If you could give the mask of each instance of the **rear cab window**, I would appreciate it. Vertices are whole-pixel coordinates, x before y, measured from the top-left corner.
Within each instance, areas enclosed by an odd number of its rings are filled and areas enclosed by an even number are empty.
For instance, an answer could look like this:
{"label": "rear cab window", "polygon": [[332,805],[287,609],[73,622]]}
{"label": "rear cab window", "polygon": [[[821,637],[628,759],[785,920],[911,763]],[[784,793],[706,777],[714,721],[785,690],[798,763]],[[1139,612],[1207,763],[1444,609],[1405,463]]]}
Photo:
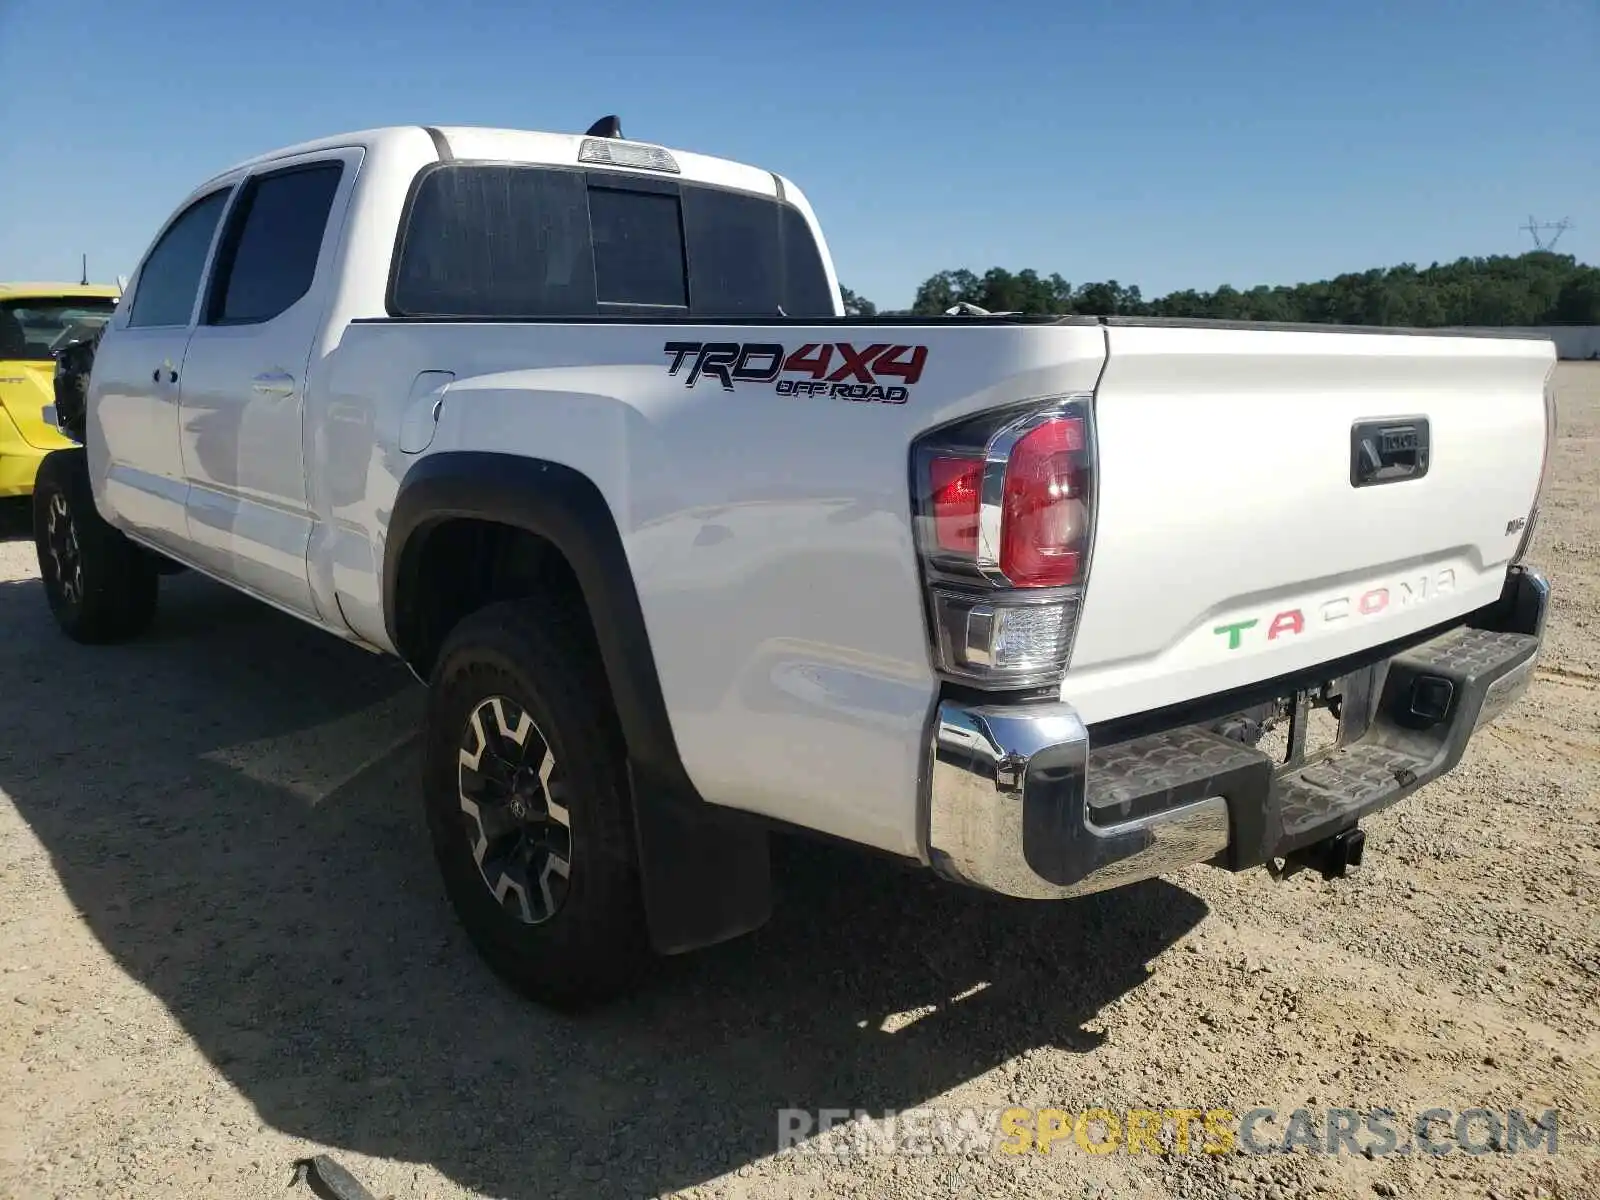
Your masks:
{"label": "rear cab window", "polygon": [[833,296],[815,239],[800,211],[779,199],[697,183],[563,167],[464,162],[435,165],[421,172],[404,216],[391,277],[389,309],[396,316],[504,319],[652,315],[701,318],[780,316],[811,319],[834,317]]}

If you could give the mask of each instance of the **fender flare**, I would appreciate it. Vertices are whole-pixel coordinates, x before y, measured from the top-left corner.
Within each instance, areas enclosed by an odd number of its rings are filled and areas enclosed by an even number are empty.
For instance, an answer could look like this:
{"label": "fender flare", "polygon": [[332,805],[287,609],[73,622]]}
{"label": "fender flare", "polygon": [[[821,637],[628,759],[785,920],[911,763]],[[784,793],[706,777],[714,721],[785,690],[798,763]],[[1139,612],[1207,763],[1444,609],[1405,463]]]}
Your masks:
{"label": "fender flare", "polygon": [[416,652],[416,635],[407,627],[404,599],[416,582],[421,546],[433,528],[451,519],[475,519],[512,526],[545,539],[565,556],[579,583],[593,625],[631,760],[672,778],[696,796],[679,758],[636,590],[616,522],[602,493],[587,476],[563,464],[496,452],[446,451],[421,458],[402,479],[389,522],[383,566],[384,623],[391,643],[409,663]]}
{"label": "fender flare", "polygon": [[766,827],[736,811],[708,804],[693,786],[677,750],[638,595],[615,518],[600,489],[584,474],[563,464],[523,456],[485,451],[440,451],[420,459],[403,477],[389,520],[383,562],[384,620],[390,642],[415,670],[416,632],[408,628],[405,598],[417,581],[422,546],[432,528],[452,519],[474,519],[511,526],[542,538],[564,555],[577,580],[589,614],[627,748],[642,888],[652,942],[660,953],[676,953],[721,941],[759,927],[770,914],[770,873]]}

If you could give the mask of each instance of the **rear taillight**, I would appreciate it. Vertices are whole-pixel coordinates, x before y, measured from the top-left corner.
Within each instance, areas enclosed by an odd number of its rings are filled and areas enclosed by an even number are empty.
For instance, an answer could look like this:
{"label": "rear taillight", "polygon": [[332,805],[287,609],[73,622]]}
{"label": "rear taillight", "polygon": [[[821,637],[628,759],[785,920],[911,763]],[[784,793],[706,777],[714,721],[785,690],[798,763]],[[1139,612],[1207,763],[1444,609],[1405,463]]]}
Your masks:
{"label": "rear taillight", "polygon": [[1089,395],[1077,394],[971,419],[933,431],[917,442],[913,465],[917,537],[928,595],[937,667],[946,675],[986,688],[1018,688],[1058,682],[1069,656],[1088,565],[1093,528],[1094,455]]}
{"label": "rear taillight", "polygon": [[1522,562],[1532,542],[1540,514],[1540,506],[1548,478],[1552,454],[1557,431],[1557,408],[1553,380],[1553,364],[1544,386],[1544,439],[1540,471],[1535,496],[1517,549],[1512,560],[1513,564]]}

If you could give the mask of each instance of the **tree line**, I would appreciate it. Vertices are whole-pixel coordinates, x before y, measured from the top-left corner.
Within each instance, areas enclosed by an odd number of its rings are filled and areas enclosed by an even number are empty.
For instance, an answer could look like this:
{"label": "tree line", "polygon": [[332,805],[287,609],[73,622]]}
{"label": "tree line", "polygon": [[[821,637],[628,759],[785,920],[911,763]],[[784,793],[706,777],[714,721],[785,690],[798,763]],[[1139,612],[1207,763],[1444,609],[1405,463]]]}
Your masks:
{"label": "tree line", "polygon": [[[967,269],[940,271],[921,284],[908,315],[935,315],[963,302],[993,311],[1047,314],[1115,315],[1419,327],[1600,324],[1600,268],[1579,263],[1573,256],[1534,250],[1517,256],[1468,257],[1423,268],[1410,264],[1346,274],[1318,282],[1238,289],[1226,284],[1209,293],[1188,288],[1146,301],[1137,286],[1126,286],[1114,280],[1073,285],[1056,272],[1045,276],[1030,268],[1015,273],[997,266],[980,275]],[[864,316],[908,314],[882,312],[870,301],[843,288],[847,313]]]}

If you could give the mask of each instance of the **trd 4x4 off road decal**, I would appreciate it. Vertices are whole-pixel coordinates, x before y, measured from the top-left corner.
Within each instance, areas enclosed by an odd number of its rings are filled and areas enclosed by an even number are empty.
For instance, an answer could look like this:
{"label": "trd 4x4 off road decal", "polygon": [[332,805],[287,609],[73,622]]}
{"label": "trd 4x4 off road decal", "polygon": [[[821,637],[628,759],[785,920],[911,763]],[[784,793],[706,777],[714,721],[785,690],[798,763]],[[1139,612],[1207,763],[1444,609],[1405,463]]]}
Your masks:
{"label": "trd 4x4 off road decal", "polygon": [[711,343],[668,341],[663,350],[670,357],[669,376],[685,375],[685,385],[692,388],[704,378],[716,379],[725,391],[734,391],[736,383],[772,384],[780,396],[821,396],[849,401],[904,404],[923,373],[928,353],[927,346],[877,343],[858,348],[852,343],[807,343],[791,351],[776,343]]}

